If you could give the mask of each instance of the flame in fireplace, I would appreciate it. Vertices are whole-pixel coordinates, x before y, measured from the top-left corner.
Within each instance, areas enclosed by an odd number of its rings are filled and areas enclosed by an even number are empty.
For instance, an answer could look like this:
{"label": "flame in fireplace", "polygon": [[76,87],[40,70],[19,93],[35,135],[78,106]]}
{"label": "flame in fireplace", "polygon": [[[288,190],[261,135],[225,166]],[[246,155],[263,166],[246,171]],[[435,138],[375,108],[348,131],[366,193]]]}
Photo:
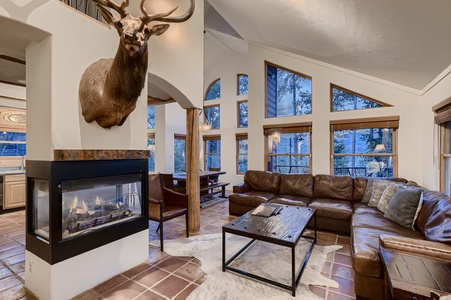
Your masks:
{"label": "flame in fireplace", "polygon": [[101,200],[100,200],[99,196],[96,196],[96,205],[100,205],[101,204]]}
{"label": "flame in fireplace", "polygon": [[88,208],[85,202],[86,201],[82,201],[82,204],[84,211],[88,211]]}
{"label": "flame in fireplace", "polygon": [[78,197],[77,194],[74,198],[74,199],[71,206],[71,210],[73,210],[77,208],[78,204]]}

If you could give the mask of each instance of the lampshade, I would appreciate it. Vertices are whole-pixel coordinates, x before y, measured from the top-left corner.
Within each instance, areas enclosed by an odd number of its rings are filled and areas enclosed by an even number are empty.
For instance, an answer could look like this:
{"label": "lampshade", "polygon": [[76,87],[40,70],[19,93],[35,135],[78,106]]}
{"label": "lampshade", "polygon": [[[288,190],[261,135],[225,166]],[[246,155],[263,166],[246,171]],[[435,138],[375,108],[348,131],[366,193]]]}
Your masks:
{"label": "lampshade", "polygon": [[[201,110],[199,114],[199,131],[203,132],[205,131],[209,131],[212,127],[212,126],[208,120],[208,119],[204,111],[205,110]],[[202,113],[204,117],[202,119]]]}
{"label": "lampshade", "polygon": [[377,144],[374,150],[375,154],[376,153],[384,152],[386,149],[385,150],[385,145],[383,144]]}
{"label": "lampshade", "polygon": [[278,132],[274,132],[272,135],[273,137],[273,141],[277,143],[280,142],[280,134]]}

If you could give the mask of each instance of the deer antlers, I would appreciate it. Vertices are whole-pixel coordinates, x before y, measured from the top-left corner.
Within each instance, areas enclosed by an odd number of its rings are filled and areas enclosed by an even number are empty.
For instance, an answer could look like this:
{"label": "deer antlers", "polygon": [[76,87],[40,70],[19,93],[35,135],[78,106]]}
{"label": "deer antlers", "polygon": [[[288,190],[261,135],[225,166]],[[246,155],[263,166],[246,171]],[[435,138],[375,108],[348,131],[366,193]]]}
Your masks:
{"label": "deer antlers", "polygon": [[[179,7],[177,6],[169,12],[156,14],[148,14],[146,9],[144,8],[144,4],[145,0],[141,0],[140,5],[141,12],[143,13],[142,19],[143,23],[147,24],[153,21],[157,21],[177,23],[183,22],[187,20],[191,17],[194,12],[195,4],[195,0],[190,0],[190,7],[186,13],[180,16],[174,17],[167,17],[171,14]],[[124,0],[121,5],[117,5],[114,1],[110,0],[93,0],[98,4],[103,6],[108,7],[114,10],[120,14],[121,18],[124,18],[128,13],[124,10],[129,4],[129,0]]]}

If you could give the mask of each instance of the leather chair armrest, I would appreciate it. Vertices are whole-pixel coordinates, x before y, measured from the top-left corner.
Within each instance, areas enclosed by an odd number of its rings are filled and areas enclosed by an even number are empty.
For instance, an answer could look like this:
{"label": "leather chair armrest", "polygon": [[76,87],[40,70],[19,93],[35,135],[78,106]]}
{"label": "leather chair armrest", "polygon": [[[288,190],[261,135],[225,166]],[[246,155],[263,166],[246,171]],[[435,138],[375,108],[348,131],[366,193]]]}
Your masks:
{"label": "leather chair armrest", "polygon": [[405,237],[396,236],[388,235],[380,235],[380,245],[386,249],[397,250],[410,253],[414,255],[416,254],[429,256],[433,259],[439,259],[444,260],[451,261],[451,245],[442,243],[424,240]]}
{"label": "leather chair armrest", "polygon": [[180,193],[164,187],[162,187],[163,196],[164,200],[164,205],[167,206],[171,206],[188,207],[188,195]]}
{"label": "leather chair armrest", "polygon": [[250,189],[250,185],[244,182],[233,186],[233,193],[244,193],[249,191]]}

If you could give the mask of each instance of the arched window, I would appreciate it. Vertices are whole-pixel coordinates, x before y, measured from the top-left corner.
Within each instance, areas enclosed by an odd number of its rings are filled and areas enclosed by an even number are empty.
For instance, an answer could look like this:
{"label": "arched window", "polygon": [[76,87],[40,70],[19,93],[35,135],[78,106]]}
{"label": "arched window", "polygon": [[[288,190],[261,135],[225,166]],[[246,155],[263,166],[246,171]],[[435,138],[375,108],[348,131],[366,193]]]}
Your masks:
{"label": "arched window", "polygon": [[206,101],[208,100],[212,100],[219,99],[221,95],[220,90],[221,86],[220,79],[216,79],[218,80],[213,81],[208,88],[207,91],[205,99]]}

